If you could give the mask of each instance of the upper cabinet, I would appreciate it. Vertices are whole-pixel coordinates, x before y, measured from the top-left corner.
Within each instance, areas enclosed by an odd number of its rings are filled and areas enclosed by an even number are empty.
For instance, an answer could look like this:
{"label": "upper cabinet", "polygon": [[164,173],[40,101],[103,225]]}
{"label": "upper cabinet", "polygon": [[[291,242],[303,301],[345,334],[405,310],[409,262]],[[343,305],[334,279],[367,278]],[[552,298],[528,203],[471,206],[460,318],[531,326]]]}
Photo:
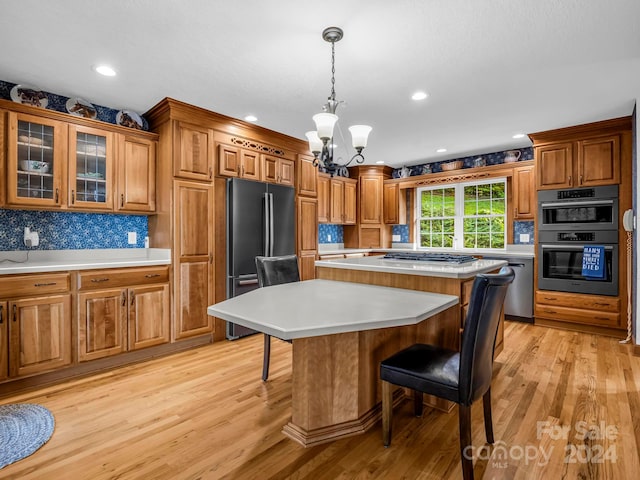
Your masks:
{"label": "upper cabinet", "polygon": [[7,176],[7,204],[16,205],[46,207],[61,207],[63,194],[63,177],[66,171],[67,131],[66,124],[58,121],[20,113],[8,112],[7,162],[6,166]]}
{"label": "upper cabinet", "polygon": [[296,188],[298,195],[312,197],[316,197],[318,194],[318,179],[317,168],[313,165],[314,158],[302,155],[298,155],[298,160],[297,183]]}
{"label": "upper cabinet", "polygon": [[264,173],[263,178],[266,182],[275,183],[283,185],[294,186],[294,161],[288,159],[262,154]]}
{"label": "upper cabinet", "polygon": [[9,104],[7,108],[13,108],[18,111],[0,111],[0,115],[6,115],[6,155],[3,167],[6,174],[4,189],[6,205],[10,207],[86,211],[152,213],[155,209],[155,168],[157,135],[133,130],[92,120],[75,118],[58,112],[48,111],[38,112],[36,108]]}
{"label": "upper cabinet", "polygon": [[343,177],[331,177],[325,173],[318,175],[318,222],[321,223],[352,225],[356,223],[356,210],[357,180]]}
{"label": "upper cabinet", "polygon": [[290,186],[294,186],[295,180],[295,163],[293,160],[260,153],[252,149],[216,142],[217,160],[217,172],[219,176],[235,177],[258,181],[263,181]]}
{"label": "upper cabinet", "polygon": [[621,180],[621,135],[624,119],[612,120],[547,132],[543,132],[529,135],[534,143],[534,151],[537,168],[536,167],[537,186],[539,190],[548,189],[575,188],[619,184]]}
{"label": "upper cabinet", "polygon": [[513,168],[513,184],[514,220],[533,220],[535,216],[536,203],[535,170],[534,166]]}
{"label": "upper cabinet", "polygon": [[406,189],[400,189],[400,185],[397,183],[391,183],[389,182],[384,184],[383,197],[383,219],[385,224],[406,224]]}
{"label": "upper cabinet", "polygon": [[184,178],[196,180],[211,180],[213,176],[213,134],[210,129],[187,123],[180,121],[176,121],[174,127],[174,158],[178,159],[174,163],[174,176]]}

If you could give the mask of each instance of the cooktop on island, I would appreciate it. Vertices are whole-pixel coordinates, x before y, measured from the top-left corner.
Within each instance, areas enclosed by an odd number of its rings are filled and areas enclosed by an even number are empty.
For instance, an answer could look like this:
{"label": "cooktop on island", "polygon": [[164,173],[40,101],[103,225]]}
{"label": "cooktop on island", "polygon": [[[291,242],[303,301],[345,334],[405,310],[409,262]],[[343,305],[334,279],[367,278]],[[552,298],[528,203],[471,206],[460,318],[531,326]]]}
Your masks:
{"label": "cooktop on island", "polygon": [[439,253],[421,252],[392,252],[387,254],[382,258],[393,260],[406,260],[415,261],[436,262],[460,264],[469,263],[478,259],[470,255],[460,254]]}

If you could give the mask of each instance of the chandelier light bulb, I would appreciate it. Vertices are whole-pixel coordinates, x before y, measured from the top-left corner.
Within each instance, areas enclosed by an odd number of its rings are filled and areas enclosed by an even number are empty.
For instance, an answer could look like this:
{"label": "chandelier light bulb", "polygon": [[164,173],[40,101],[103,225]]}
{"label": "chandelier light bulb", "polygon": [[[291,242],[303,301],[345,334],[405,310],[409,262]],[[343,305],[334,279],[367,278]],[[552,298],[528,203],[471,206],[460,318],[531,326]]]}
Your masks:
{"label": "chandelier light bulb", "polygon": [[320,113],[313,116],[313,119],[316,125],[317,133],[318,136],[324,143],[333,137],[333,130],[335,125],[338,120],[338,116],[330,113]]}
{"label": "chandelier light bulb", "polygon": [[348,128],[352,136],[352,144],[355,149],[364,149],[367,145],[368,136],[372,129],[372,127],[367,125],[354,125]]}

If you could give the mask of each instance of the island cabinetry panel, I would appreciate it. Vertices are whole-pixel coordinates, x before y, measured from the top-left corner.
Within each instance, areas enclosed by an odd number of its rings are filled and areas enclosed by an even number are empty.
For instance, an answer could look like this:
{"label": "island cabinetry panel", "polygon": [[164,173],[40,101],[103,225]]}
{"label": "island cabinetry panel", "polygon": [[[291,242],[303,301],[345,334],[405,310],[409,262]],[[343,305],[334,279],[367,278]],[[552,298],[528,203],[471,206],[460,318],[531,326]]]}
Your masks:
{"label": "island cabinetry panel", "polygon": [[124,352],[169,342],[170,333],[169,286],[169,267],[158,267],[96,270],[78,273],[78,341],[79,349],[78,358],[81,362],[118,354]]}
{"label": "island cabinetry panel", "polygon": [[8,306],[7,301],[0,301],[0,382],[6,380],[9,374],[8,366],[9,356],[8,351],[9,353],[8,316]]}
{"label": "island cabinetry panel", "polygon": [[619,184],[621,180],[622,132],[630,128],[630,118],[622,118],[562,129],[537,133],[529,135],[533,142],[536,165],[537,186],[538,190],[547,189],[574,188]]}
{"label": "island cabinetry panel", "polygon": [[147,213],[155,211],[155,185],[156,135],[106,124],[100,122],[27,106],[12,104],[6,115],[6,163],[3,167],[6,173],[5,202],[7,206],[33,209]]}
{"label": "island cabinetry panel", "polygon": [[3,369],[0,373],[0,379],[12,378],[45,372],[69,365],[72,361],[71,338],[71,309],[70,280],[68,272],[55,274],[11,275],[0,278],[0,305],[2,309],[2,321],[0,325],[0,336],[4,341],[0,351],[8,352],[8,357],[4,355],[5,360],[0,363]]}
{"label": "island cabinetry panel", "polygon": [[176,180],[174,184],[175,207],[174,212],[175,237],[174,260],[174,283],[173,287],[174,313],[173,340],[209,333],[213,330],[212,317],[207,316],[206,308],[214,302],[214,267],[213,260],[214,236],[214,199],[213,186],[209,184]]}
{"label": "island cabinetry panel", "polygon": [[177,177],[194,180],[209,181],[213,178],[213,133],[211,129],[188,123],[181,121],[174,121],[174,157],[176,160],[173,166],[173,175]]}
{"label": "island cabinetry panel", "polygon": [[537,199],[535,183],[535,167],[532,166],[513,168],[513,191],[514,213],[514,220],[534,220],[537,206]]}

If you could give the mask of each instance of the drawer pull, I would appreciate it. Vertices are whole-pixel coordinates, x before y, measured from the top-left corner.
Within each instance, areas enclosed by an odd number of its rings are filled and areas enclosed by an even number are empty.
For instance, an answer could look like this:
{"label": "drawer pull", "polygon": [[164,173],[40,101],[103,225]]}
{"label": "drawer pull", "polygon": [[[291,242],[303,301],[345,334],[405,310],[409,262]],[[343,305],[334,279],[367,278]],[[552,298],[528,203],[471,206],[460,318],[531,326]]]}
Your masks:
{"label": "drawer pull", "polygon": [[594,317],[596,320],[609,321],[609,318],[601,317],[595,316],[597,317]]}
{"label": "drawer pull", "polygon": [[16,322],[17,320],[17,307],[14,303],[13,308],[13,322]]}
{"label": "drawer pull", "polygon": [[131,299],[130,304],[133,308],[135,300],[135,294],[133,290],[131,292],[130,290],[130,295]]}
{"label": "drawer pull", "polygon": [[95,283],[99,283],[109,281],[109,278],[107,277],[103,278],[97,278],[91,279],[91,282]]}
{"label": "drawer pull", "polygon": [[594,305],[599,306],[610,306],[610,304],[605,302],[595,302]]}
{"label": "drawer pull", "polygon": [[121,199],[120,204],[121,208],[124,207],[124,194],[121,194]]}
{"label": "drawer pull", "polygon": [[121,305],[122,307],[126,306],[126,293],[123,291],[121,294]]}
{"label": "drawer pull", "polygon": [[553,301],[557,300],[557,298],[553,297],[543,297],[544,300]]}
{"label": "drawer pull", "polygon": [[3,322],[3,307],[4,306],[0,305],[0,324],[4,323]]}
{"label": "drawer pull", "polygon": [[146,273],[145,278],[153,278],[158,277],[161,275],[157,273],[154,274],[147,274]]}
{"label": "drawer pull", "polygon": [[544,313],[555,314],[557,314],[557,312],[552,310],[546,309],[545,308]]}
{"label": "drawer pull", "polygon": [[48,283],[37,283],[33,285],[36,287],[41,287],[48,286],[52,286],[58,284],[55,282],[50,282]]}

